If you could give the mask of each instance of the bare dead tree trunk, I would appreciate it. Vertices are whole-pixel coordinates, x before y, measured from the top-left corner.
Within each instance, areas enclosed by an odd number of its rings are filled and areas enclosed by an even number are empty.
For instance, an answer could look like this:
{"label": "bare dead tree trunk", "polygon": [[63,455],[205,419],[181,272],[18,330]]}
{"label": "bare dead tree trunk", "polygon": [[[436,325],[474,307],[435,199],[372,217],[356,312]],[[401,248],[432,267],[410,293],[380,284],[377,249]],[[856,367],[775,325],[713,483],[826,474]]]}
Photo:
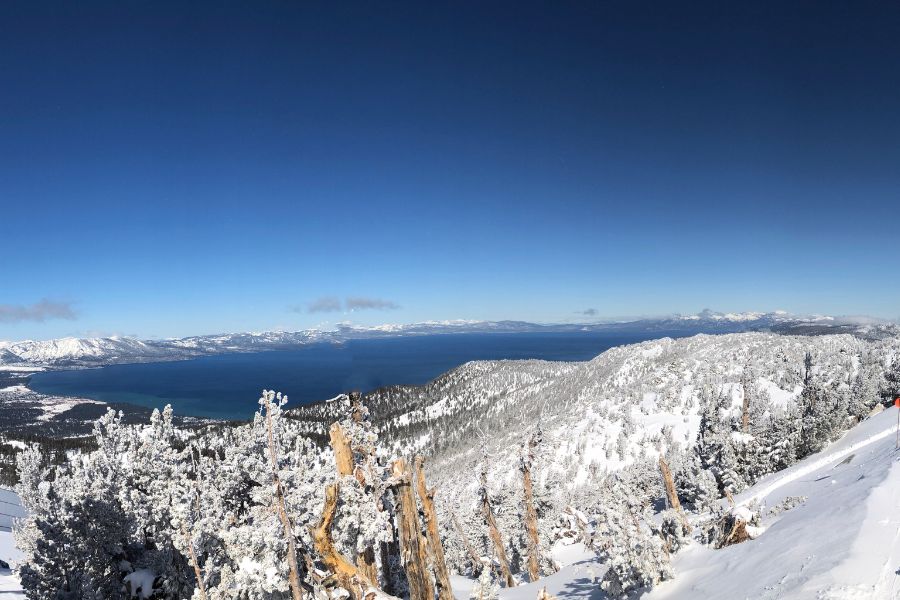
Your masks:
{"label": "bare dead tree trunk", "polygon": [[505,581],[507,587],[515,587],[515,581],[512,576],[501,535],[497,527],[488,496],[486,462],[482,466],[481,479],[482,510],[488,530],[489,537],[492,541],[500,563],[501,573]]}
{"label": "bare dead tree trunk", "polygon": [[538,592],[537,600],[556,600],[556,597],[548,593],[546,586],[545,586]]}
{"label": "bare dead tree trunk", "polygon": [[201,600],[207,600],[207,596],[204,583],[193,545],[193,541],[191,536],[183,524],[182,523],[181,530],[182,534],[188,546],[191,563],[200,593]]}
{"label": "bare dead tree trunk", "polygon": [[472,571],[474,575],[478,575],[483,567],[483,564],[480,557],[471,545],[455,514],[451,512],[451,521],[467,553],[472,564]]}
{"label": "bare dead tree trunk", "polygon": [[427,490],[424,469],[424,457],[417,456],[414,463],[417,483],[417,491],[424,515],[426,536],[432,565],[438,588],[438,600],[453,600],[453,595],[450,583],[449,576],[439,532],[438,521],[434,505],[435,488]]}
{"label": "bare dead tree trunk", "polygon": [[732,507],[736,507],[736,503],[731,492],[727,489],[725,489],[725,495],[729,503]]}
{"label": "bare dead tree trunk", "polygon": [[[346,433],[339,423],[333,423],[329,431],[330,441],[335,454],[336,468],[339,476],[353,475],[356,470],[352,447]],[[356,561],[357,566],[370,582],[378,583],[378,575],[373,548],[369,547],[357,554]],[[357,479],[363,479],[361,469],[357,473]]]}
{"label": "bare dead tree trunk", "polygon": [[309,528],[314,546],[326,567],[333,573],[338,584],[349,592],[353,600],[364,600],[367,595],[367,591],[372,589],[372,584],[356,567],[337,550],[331,537],[331,529],[337,508],[339,486],[336,482],[325,487],[325,501],[320,522],[315,528]]}
{"label": "bare dead tree trunk", "polygon": [[271,414],[271,399],[266,404],[266,419],[272,478],[275,494],[275,508],[281,522],[288,545],[287,559],[289,570],[289,582],[293,600],[302,600],[302,590],[297,559],[295,538],[289,516],[287,512],[283,489],[278,472],[277,455],[274,438],[273,426]]}
{"label": "bare dead tree trunk", "polygon": [[528,542],[528,554],[527,567],[530,580],[535,582],[540,576],[540,544],[538,530],[538,522],[537,513],[534,505],[531,466],[534,456],[534,449],[539,441],[536,433],[529,441],[527,448],[523,449],[523,455],[521,461],[521,469],[523,477],[523,486],[525,510],[525,526]]}
{"label": "bare dead tree trunk", "polygon": [[401,458],[392,463],[392,474],[398,483],[393,487],[397,502],[397,521],[399,533],[401,554],[406,570],[410,593],[410,600],[434,600],[433,588],[427,564],[427,559],[422,541],[418,516],[418,512],[412,487],[412,474],[405,460]]}
{"label": "bare dead tree trunk", "polygon": [[363,421],[363,406],[360,392],[354,391],[349,394],[349,398],[351,405],[351,417],[355,423],[359,423]]}
{"label": "bare dead tree trunk", "polygon": [[354,468],[354,464],[353,455],[349,440],[345,432],[339,423],[333,423],[329,431],[330,442],[335,454],[336,468],[339,476],[352,475]]}
{"label": "bare dead tree trunk", "polygon": [[356,561],[357,566],[362,574],[374,585],[378,583],[378,571],[373,548],[369,546],[362,552],[357,554]]}
{"label": "bare dead tree trunk", "polygon": [[[188,546],[190,559],[202,600],[207,600],[207,596],[201,570],[194,549],[192,536],[188,531],[183,522],[181,528],[181,532]],[[202,475],[202,471],[195,456],[195,446],[191,444],[190,449],[191,461],[196,477],[194,481],[194,502],[197,518],[202,518],[201,493]],[[200,454],[199,449],[196,449],[198,458]]]}
{"label": "bare dead tree trunk", "polygon": [[683,523],[687,524],[687,518],[682,508],[680,503],[672,474],[668,465],[663,456],[659,455],[659,466],[664,482],[667,497],[670,505],[679,515]]}

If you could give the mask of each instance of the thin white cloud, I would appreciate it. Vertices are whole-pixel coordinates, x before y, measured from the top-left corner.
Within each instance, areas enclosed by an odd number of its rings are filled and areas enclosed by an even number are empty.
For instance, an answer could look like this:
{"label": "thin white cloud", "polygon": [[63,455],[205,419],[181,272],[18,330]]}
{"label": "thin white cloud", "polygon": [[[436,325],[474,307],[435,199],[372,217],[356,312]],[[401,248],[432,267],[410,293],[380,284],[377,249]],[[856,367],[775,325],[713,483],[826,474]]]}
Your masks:
{"label": "thin white cloud", "polygon": [[357,296],[347,298],[342,302],[337,296],[324,296],[304,305],[297,305],[290,307],[290,311],[299,313],[306,312],[310,313],[347,312],[353,312],[365,310],[394,310],[400,308],[398,304],[392,301],[376,298]]}
{"label": "thin white cloud", "polygon": [[392,301],[375,298],[359,297],[348,297],[346,300],[346,309],[351,312],[362,310],[394,310],[399,308],[399,305]]}

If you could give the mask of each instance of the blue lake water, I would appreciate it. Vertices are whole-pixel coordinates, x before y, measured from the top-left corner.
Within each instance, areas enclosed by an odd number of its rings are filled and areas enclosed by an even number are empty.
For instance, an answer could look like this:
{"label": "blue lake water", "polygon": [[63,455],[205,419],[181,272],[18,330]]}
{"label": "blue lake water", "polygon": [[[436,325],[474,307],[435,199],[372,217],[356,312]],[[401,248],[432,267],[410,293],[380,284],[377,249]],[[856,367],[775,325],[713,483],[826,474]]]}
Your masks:
{"label": "blue lake water", "polygon": [[317,344],[292,350],[220,355],[173,362],[116,365],[95,369],[38,373],[31,378],[30,388],[42,393],[91,398],[108,402],[122,402],[149,407],[160,407],[170,403],[178,414],[231,419],[248,419],[256,409],[260,391],[265,388],[281,391],[289,395],[292,406],[326,399],[350,390],[370,391],[382,386],[400,384],[423,384],[469,360],[506,359],[587,360],[612,347],[665,336],[666,332],[607,333],[589,332],[543,333],[450,334],[354,340],[339,345]]}

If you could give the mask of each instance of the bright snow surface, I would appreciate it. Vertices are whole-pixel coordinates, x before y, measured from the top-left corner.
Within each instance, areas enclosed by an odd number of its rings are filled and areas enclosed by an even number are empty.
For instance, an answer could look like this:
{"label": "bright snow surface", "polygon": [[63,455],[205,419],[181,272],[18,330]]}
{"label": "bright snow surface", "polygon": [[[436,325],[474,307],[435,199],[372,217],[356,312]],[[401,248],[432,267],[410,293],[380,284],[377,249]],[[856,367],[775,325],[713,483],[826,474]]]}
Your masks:
{"label": "bright snow surface", "polygon": [[[897,410],[892,408],[863,422],[825,450],[764,479],[735,498],[740,507],[756,499],[762,506],[762,531],[756,539],[718,550],[694,542],[673,558],[674,578],[639,596],[643,600],[773,600],[777,599],[842,600],[900,600],[900,451],[895,450]],[[604,569],[588,556],[576,556],[554,575],[529,584],[501,590],[501,600],[534,600],[542,587],[557,598],[605,598],[598,585]],[[776,515],[768,511],[791,496],[807,496],[807,501]],[[453,586],[457,599],[466,600],[473,581],[454,576]]]}
{"label": "bright snow surface", "polygon": [[[790,468],[765,478],[735,499],[740,505],[756,499],[764,505],[762,523],[766,530],[756,539],[716,551],[695,543],[676,555],[673,563],[675,577],[644,596],[647,600],[712,598],[731,599],[899,599],[900,592],[900,451],[895,450],[896,408],[868,419],[822,452],[809,457]],[[769,510],[790,496],[808,496],[805,502],[776,516],[769,514]]]}
{"label": "bright snow surface", "polygon": [[[15,546],[11,529],[13,518],[22,516],[26,513],[19,504],[18,498],[15,493],[8,490],[0,489],[0,559],[13,567],[21,557],[21,553]],[[24,598],[23,593],[17,577],[9,569],[0,569],[0,599]]]}

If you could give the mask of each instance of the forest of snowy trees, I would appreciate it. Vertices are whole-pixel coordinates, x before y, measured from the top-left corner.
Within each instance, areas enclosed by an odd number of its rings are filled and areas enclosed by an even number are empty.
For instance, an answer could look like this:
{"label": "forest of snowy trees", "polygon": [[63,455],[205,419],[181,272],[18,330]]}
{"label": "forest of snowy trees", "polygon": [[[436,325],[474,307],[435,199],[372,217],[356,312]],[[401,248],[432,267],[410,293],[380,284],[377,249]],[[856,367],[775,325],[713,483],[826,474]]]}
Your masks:
{"label": "forest of snowy trees", "polygon": [[556,543],[581,541],[609,567],[599,586],[614,598],[672,577],[671,557],[690,540],[719,548],[753,536],[754,515],[729,512],[728,499],[756,481],[819,450],[900,391],[900,357],[896,340],[874,344],[846,336],[807,338],[762,334],[743,334],[652,342],[614,349],[587,363],[560,364],[534,361],[469,364],[423,389],[396,389],[362,398],[355,394],[316,409],[316,419],[281,411],[286,397],[264,391],[252,424],[185,429],[174,426],[171,409],[154,412],[148,425],[127,425],[112,410],[95,424],[96,450],[72,454],[69,461],[50,463],[35,445],[18,455],[19,494],[30,515],[16,528],[17,543],[25,555],[18,573],[28,598],[260,599],[408,597],[412,600],[450,600],[449,572],[476,578],[473,598],[491,600],[501,588],[540,578],[557,570],[551,550]]}

